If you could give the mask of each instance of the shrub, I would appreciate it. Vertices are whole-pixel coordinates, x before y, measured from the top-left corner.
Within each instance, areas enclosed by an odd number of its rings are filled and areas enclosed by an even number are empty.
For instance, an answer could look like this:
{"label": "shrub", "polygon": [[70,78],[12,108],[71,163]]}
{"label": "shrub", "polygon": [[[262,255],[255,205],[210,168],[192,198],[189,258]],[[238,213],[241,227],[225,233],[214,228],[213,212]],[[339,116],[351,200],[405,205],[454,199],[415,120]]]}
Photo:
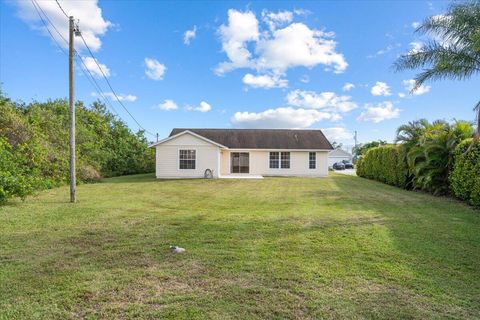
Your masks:
{"label": "shrub", "polygon": [[25,197],[33,192],[33,187],[32,183],[34,180],[25,173],[21,165],[24,160],[21,152],[15,152],[14,148],[4,138],[0,138],[0,203],[4,202],[10,198],[15,197],[25,198]]}
{"label": "shrub", "polygon": [[401,146],[388,145],[373,148],[367,151],[365,155],[358,160],[357,165],[357,174],[362,177],[375,180],[403,188],[406,188],[407,175],[408,173],[407,166],[401,153]]}
{"label": "shrub", "polygon": [[454,195],[459,198],[466,201],[472,205],[480,207],[480,141],[478,140],[467,139],[460,143],[456,148],[454,154],[454,164],[453,169],[450,175],[450,179],[451,189]]}
{"label": "shrub", "polygon": [[99,182],[102,178],[100,173],[99,173],[97,169],[90,165],[81,165],[79,169],[78,170],[78,180],[83,181],[88,183],[92,183]]}

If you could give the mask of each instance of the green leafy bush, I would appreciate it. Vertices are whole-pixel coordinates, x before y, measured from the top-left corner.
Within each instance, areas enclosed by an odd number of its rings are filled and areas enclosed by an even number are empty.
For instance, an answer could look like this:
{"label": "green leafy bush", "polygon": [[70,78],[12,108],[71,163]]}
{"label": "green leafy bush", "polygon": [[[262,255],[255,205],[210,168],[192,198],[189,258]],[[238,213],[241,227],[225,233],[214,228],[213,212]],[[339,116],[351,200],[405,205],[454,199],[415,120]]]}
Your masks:
{"label": "green leafy bush", "polygon": [[448,177],[453,167],[454,161],[454,151],[457,145],[465,139],[473,136],[473,129],[470,123],[461,121],[457,121],[452,124],[442,121],[435,121],[427,127],[416,143],[410,148],[407,154],[407,161],[410,172],[413,174],[412,180],[413,188],[430,192],[436,195],[448,194],[450,191],[449,181]]}
{"label": "green leafy bush", "polygon": [[454,165],[450,177],[451,188],[454,195],[459,198],[466,201],[472,205],[480,207],[480,141],[478,140],[466,139],[456,147],[454,154]]}
{"label": "green leafy bush", "polygon": [[33,180],[29,176],[22,165],[25,159],[21,152],[16,152],[6,139],[0,137],[0,203],[7,201],[9,198],[16,197],[24,198],[28,195],[32,193],[34,187]]}
{"label": "green leafy bush", "polygon": [[[44,103],[34,102],[27,104],[13,102],[0,93],[0,201],[17,196],[22,198],[35,191],[54,187],[69,182],[69,159],[68,104],[65,99],[50,100]],[[89,107],[84,106],[82,102],[76,102],[77,176],[79,182],[96,182],[103,177],[150,172],[154,172],[154,150],[148,148],[148,142],[142,131],[133,133],[125,123],[110,113],[103,104],[95,102]]]}
{"label": "green leafy bush", "polygon": [[403,188],[406,188],[406,180],[408,172],[406,163],[403,160],[401,153],[401,146],[387,145],[385,146],[375,147],[368,150],[365,155],[361,157],[357,163],[357,175]]}

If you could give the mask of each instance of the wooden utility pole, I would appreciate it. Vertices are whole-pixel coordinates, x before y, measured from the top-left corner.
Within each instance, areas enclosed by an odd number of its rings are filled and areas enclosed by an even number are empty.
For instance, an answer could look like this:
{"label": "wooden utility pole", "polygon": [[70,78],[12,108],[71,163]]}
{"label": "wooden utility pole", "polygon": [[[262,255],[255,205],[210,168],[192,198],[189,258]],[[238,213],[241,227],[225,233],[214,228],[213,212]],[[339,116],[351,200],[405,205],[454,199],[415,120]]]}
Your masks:
{"label": "wooden utility pole", "polygon": [[76,201],[76,170],[75,147],[75,112],[74,89],[74,43],[75,25],[73,16],[70,16],[69,19],[69,135],[70,149],[69,147],[70,155],[70,202],[75,203]]}

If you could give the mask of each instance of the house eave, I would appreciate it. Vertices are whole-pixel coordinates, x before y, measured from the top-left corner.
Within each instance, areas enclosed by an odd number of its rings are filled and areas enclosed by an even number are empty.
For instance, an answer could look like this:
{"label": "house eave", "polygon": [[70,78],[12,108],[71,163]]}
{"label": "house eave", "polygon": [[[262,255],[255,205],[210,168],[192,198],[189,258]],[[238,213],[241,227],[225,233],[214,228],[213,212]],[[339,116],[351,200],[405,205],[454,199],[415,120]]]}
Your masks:
{"label": "house eave", "polygon": [[185,134],[189,134],[202,140],[212,144],[222,149],[228,149],[228,147],[222,145],[216,142],[202,136],[189,130],[185,130],[173,136],[168,137],[148,146],[148,148],[152,148],[171,140],[172,140]]}

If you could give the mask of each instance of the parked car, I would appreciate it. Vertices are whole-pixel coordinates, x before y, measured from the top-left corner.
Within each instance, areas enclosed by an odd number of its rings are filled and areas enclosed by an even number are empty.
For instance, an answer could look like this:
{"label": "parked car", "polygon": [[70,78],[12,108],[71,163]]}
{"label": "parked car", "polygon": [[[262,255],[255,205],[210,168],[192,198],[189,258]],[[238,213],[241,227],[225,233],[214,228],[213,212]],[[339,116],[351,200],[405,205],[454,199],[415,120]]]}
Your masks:
{"label": "parked car", "polygon": [[343,162],[337,162],[333,164],[333,169],[338,170],[345,170],[345,166]]}
{"label": "parked car", "polygon": [[343,165],[344,163],[345,169],[354,169],[354,167],[353,163],[348,160],[342,160]]}

